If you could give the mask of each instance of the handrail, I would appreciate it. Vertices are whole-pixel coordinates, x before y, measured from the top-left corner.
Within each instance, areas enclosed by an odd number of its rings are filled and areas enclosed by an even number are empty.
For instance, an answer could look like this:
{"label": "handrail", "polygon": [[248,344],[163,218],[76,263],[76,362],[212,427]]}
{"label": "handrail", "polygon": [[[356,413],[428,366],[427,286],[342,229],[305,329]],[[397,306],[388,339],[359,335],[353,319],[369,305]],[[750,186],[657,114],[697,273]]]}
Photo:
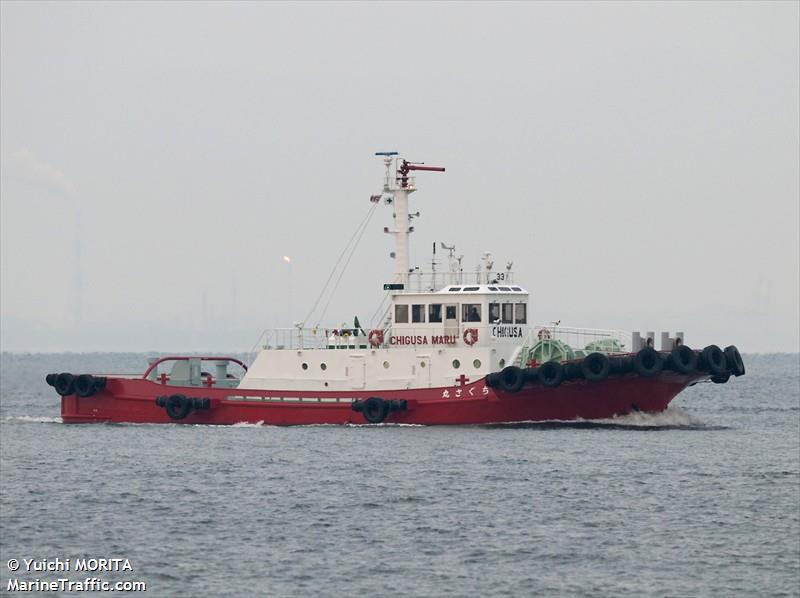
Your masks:
{"label": "handrail", "polygon": [[187,361],[191,359],[199,359],[202,361],[227,361],[236,363],[244,368],[245,372],[248,370],[247,366],[240,360],[236,358],[230,357],[195,356],[167,356],[158,359],[149,366],[142,377],[143,379],[147,379],[150,373],[157,368],[160,363],[167,361]]}

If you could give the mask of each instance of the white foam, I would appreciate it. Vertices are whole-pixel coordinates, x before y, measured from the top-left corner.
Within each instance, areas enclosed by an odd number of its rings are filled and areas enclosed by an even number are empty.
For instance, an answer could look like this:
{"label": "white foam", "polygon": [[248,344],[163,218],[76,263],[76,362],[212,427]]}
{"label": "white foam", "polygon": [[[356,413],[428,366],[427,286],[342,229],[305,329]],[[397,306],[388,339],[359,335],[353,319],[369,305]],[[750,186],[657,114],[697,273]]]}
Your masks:
{"label": "white foam", "polygon": [[687,412],[678,406],[670,405],[666,410],[657,413],[633,412],[623,415],[605,419],[593,420],[587,420],[593,423],[631,426],[654,427],[670,427],[674,426],[689,427],[694,427],[703,426],[703,423],[695,419]]}
{"label": "white foam", "polygon": [[60,417],[28,416],[8,416],[3,418],[3,421],[8,422],[42,423],[63,423],[63,421]]}
{"label": "white foam", "polygon": [[244,422],[246,421],[239,422],[232,424],[232,427],[263,427],[264,425],[264,420],[260,420],[257,422]]}

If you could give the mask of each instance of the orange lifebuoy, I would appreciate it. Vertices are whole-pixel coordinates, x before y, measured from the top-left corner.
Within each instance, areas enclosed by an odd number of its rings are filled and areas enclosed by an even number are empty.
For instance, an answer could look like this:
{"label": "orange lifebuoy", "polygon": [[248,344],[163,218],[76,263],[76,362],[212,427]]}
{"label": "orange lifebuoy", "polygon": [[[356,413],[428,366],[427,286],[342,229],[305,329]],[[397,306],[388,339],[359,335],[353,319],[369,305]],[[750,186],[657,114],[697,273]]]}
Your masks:
{"label": "orange lifebuoy", "polygon": [[549,329],[543,328],[538,331],[537,336],[539,340],[547,340],[551,339],[551,333]]}
{"label": "orange lifebuoy", "polygon": [[374,348],[379,347],[384,341],[384,334],[383,330],[374,329],[369,332],[368,338],[369,344]]}
{"label": "orange lifebuoy", "polygon": [[475,328],[468,328],[464,330],[463,337],[464,343],[469,346],[473,345],[477,342],[478,338],[478,330]]}

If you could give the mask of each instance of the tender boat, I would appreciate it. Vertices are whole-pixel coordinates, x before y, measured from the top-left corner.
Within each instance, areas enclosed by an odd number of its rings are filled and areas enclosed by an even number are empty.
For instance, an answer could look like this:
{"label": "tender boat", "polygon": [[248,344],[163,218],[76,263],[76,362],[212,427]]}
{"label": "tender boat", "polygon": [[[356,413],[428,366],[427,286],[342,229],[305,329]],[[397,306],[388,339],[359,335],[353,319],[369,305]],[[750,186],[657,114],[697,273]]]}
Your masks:
{"label": "tender boat", "polygon": [[355,318],[352,326],[307,326],[300,322],[291,328],[266,332],[251,364],[229,356],[178,355],[153,359],[142,376],[50,373],[45,380],[61,395],[61,417],[65,423],[118,422],[209,424],[261,423],[275,425],[346,424],[399,424],[450,425],[609,418],[636,411],[660,412],[686,387],[704,381],[723,383],[746,372],[738,348],[713,345],[695,351],[684,343],[684,334],[662,332],[656,349],[656,334],[566,327],[559,322],[532,326],[528,289],[516,281],[510,263],[498,270],[490,254],[484,254],[476,270],[465,271],[454,247],[442,244],[447,265],[438,271],[434,253],[430,272],[409,266],[410,221],[420,215],[409,211],[409,195],[417,190],[414,172],[442,172],[446,169],[408,162],[393,152],[379,152],[386,168],[382,191],[369,199],[392,209],[394,227],[383,231],[394,238],[394,274],[384,285],[386,306],[376,325],[366,331]]}

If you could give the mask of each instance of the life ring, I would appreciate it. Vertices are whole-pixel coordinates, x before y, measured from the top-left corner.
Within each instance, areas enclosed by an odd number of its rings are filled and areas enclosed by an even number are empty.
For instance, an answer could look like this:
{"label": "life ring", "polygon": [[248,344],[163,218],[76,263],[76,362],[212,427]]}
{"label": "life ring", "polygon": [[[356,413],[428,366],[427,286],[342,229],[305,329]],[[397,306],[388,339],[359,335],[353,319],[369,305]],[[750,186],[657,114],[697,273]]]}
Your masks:
{"label": "life ring", "polygon": [[384,334],[383,330],[374,329],[369,332],[368,339],[369,343],[373,348],[377,348],[384,343]]}
{"label": "life ring", "polygon": [[463,340],[466,345],[471,346],[475,344],[478,340],[478,330],[475,328],[468,328],[464,330],[463,336]]}
{"label": "life ring", "polygon": [[537,338],[540,340],[550,340],[551,338],[551,333],[549,329],[543,328],[538,331]]}

